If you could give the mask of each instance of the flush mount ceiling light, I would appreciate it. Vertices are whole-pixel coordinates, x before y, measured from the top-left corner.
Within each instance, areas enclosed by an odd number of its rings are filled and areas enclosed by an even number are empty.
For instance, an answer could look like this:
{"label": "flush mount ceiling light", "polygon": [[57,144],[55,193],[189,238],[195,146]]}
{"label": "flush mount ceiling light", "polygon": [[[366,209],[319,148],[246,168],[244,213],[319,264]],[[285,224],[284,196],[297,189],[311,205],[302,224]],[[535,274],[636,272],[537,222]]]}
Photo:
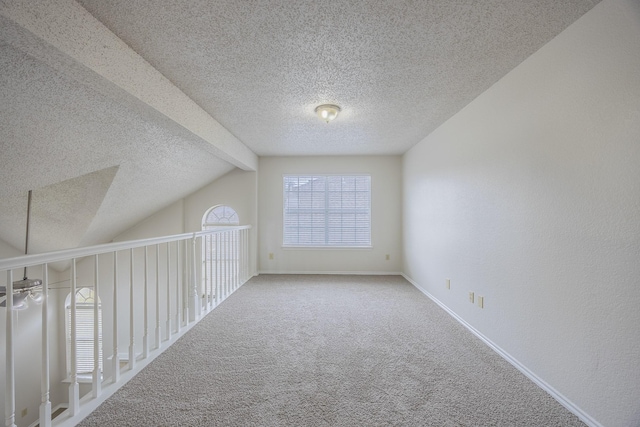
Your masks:
{"label": "flush mount ceiling light", "polygon": [[338,114],[341,110],[339,106],[330,104],[324,104],[316,107],[315,111],[321,119],[328,123],[337,117]]}

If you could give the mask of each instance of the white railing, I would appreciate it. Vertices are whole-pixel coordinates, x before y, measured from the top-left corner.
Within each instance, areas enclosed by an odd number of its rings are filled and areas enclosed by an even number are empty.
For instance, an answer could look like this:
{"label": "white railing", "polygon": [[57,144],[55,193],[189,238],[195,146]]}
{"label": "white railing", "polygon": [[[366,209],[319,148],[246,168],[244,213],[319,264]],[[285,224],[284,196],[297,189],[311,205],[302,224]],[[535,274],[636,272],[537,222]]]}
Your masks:
{"label": "white railing", "polygon": [[[30,276],[42,276],[42,305],[32,304],[28,311],[40,311],[41,357],[39,417],[37,421],[26,415],[27,409],[22,409],[20,425],[38,424],[42,427],[74,425],[83,418],[185,332],[250,278],[249,251],[249,226],[233,226],[192,233],[133,241],[114,243],[0,260],[0,286],[6,276],[6,305],[4,309],[6,318],[5,358],[4,420],[7,427],[16,426],[16,383],[20,397],[30,394],[21,387],[33,387],[32,381],[21,380],[16,369],[16,339],[33,340],[33,326],[29,325],[29,332],[20,324],[16,335],[16,320],[19,312],[15,310],[12,297],[18,270],[28,266]],[[77,317],[76,292],[80,287],[93,289],[93,370],[90,376],[79,377],[77,370]],[[66,334],[48,330],[53,310],[68,310],[68,325]],[[52,286],[51,275],[59,276],[55,284],[69,290],[70,297],[68,306],[59,298],[57,305],[52,305],[51,289],[61,289]],[[68,399],[52,399],[52,388],[68,387]],[[64,380],[54,384],[51,379],[54,370],[62,366],[69,366],[62,376]],[[65,354],[58,354],[57,361],[69,359],[66,364],[59,363],[52,369],[52,347]],[[69,337],[69,351],[66,344],[51,343],[51,335]],[[52,421],[52,406],[67,409]],[[120,355],[119,344],[128,343],[128,354]],[[110,346],[99,347],[99,337],[110,342]],[[106,334],[99,328],[104,325],[112,333]],[[20,402],[20,408],[29,406],[30,402]],[[109,317],[109,322],[100,321],[100,316]],[[105,360],[101,373],[99,360]],[[123,289],[127,290],[128,296],[120,294]]]}

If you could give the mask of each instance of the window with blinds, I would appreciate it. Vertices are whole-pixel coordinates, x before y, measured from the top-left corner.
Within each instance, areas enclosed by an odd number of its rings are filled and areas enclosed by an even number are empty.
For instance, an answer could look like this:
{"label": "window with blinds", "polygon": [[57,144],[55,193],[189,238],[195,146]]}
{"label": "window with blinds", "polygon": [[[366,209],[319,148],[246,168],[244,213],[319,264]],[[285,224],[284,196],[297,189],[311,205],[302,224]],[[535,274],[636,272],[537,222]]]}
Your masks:
{"label": "window with blinds", "polygon": [[[94,291],[88,288],[81,288],[76,293],[76,374],[92,374],[94,367]],[[66,306],[67,369],[70,373],[71,333],[71,321],[70,294],[67,299]],[[99,369],[101,373],[103,368],[102,351],[102,321],[101,304],[99,304],[98,328],[99,332],[98,336],[99,354]]]}
{"label": "window with blinds", "polygon": [[371,175],[347,175],[343,176],[331,175],[285,175],[283,179],[284,183],[284,203],[283,246],[335,247],[371,247]]}

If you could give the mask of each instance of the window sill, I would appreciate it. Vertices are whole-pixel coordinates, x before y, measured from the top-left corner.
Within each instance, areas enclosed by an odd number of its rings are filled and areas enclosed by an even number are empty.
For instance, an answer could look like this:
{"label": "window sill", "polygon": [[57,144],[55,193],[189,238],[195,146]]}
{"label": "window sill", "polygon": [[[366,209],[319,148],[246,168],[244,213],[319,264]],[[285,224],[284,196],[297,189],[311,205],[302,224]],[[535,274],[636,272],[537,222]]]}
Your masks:
{"label": "window sill", "polygon": [[283,245],[282,248],[284,250],[372,250],[374,246],[305,246]]}
{"label": "window sill", "polygon": [[[77,383],[92,383],[93,379],[93,375],[91,374],[78,374],[77,377]],[[68,377],[62,380],[63,383],[71,384],[72,382],[71,377]],[[104,380],[103,379],[103,375],[101,373],[100,377],[100,381]]]}

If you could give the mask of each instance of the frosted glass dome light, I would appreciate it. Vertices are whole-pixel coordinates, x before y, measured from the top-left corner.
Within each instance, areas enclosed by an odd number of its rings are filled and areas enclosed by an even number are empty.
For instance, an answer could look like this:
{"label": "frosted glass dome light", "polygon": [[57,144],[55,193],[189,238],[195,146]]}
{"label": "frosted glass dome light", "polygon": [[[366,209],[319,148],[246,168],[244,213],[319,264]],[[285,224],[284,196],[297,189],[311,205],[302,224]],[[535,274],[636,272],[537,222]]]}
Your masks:
{"label": "frosted glass dome light", "polygon": [[341,110],[339,106],[330,104],[324,104],[316,107],[315,111],[321,119],[328,123],[336,118],[338,114]]}

